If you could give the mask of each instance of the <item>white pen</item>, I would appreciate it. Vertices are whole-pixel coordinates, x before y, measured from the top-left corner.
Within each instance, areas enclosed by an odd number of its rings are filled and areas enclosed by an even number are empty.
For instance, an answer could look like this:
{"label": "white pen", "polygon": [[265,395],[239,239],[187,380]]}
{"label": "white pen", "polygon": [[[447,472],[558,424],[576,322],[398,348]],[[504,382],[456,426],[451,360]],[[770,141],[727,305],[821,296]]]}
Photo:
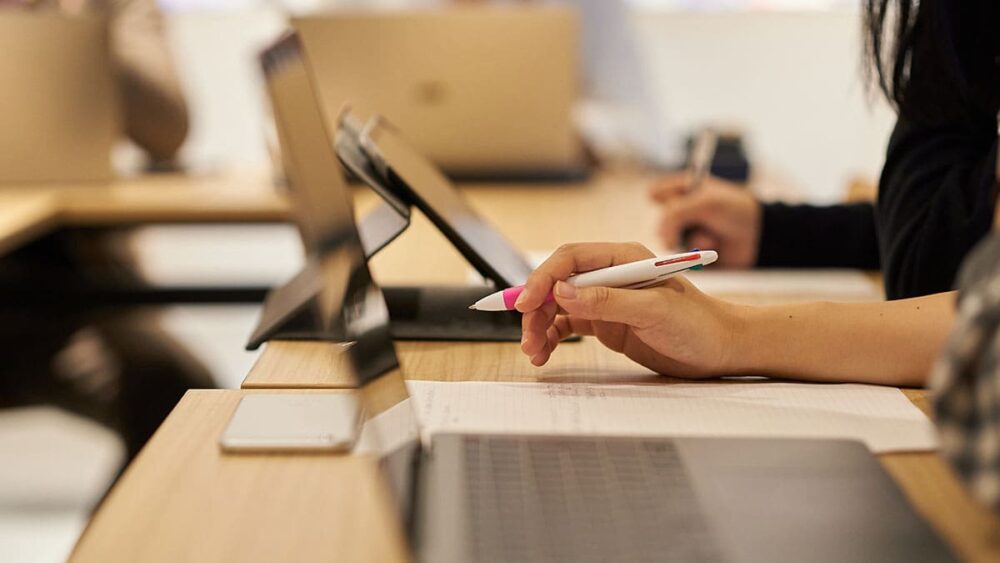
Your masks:
{"label": "white pen", "polygon": [[[570,277],[565,281],[577,287],[604,287],[638,289],[658,284],[675,275],[691,269],[699,269],[716,261],[718,257],[717,252],[710,250],[690,252],[653,258],[609,267],[579,274]],[[514,304],[525,287],[517,286],[496,292],[481,299],[468,308],[481,311],[507,311],[514,310]],[[551,294],[546,298],[547,302],[554,299]]]}
{"label": "white pen", "polygon": [[691,151],[691,156],[689,170],[690,182],[688,186],[688,193],[692,192],[700,188],[705,179],[709,176],[714,158],[716,154],[718,143],[718,135],[713,129],[703,129],[696,138]]}

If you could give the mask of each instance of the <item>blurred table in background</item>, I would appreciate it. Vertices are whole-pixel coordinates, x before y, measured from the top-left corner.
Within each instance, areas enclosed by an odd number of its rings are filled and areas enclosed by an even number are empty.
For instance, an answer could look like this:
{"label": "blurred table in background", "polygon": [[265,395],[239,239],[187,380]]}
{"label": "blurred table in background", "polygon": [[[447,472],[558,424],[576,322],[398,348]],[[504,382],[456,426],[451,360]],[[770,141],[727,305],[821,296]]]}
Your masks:
{"label": "blurred table in background", "polygon": [[290,218],[288,200],[276,192],[268,173],[242,173],[206,176],[154,175],[121,180],[108,184],[46,184],[0,185],[0,253],[7,252],[31,240],[60,228],[79,227],[112,227],[156,223],[267,222],[286,221]]}
{"label": "blurred table in background", "polygon": [[53,198],[47,194],[30,192],[0,192],[0,255],[15,249],[21,245],[51,230],[55,224],[57,212]]}

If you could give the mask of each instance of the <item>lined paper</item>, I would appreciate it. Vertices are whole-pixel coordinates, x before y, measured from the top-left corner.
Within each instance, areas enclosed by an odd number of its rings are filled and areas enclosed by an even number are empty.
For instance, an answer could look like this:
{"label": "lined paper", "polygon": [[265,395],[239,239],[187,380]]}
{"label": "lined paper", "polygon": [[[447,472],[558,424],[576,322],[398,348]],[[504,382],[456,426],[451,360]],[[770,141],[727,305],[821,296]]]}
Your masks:
{"label": "lined paper", "polygon": [[619,435],[832,438],[861,440],[874,452],[936,450],[936,435],[931,421],[896,388],[853,384],[805,384],[764,381],[631,385],[611,385],[587,383],[524,383],[407,381],[424,435],[442,432]]}

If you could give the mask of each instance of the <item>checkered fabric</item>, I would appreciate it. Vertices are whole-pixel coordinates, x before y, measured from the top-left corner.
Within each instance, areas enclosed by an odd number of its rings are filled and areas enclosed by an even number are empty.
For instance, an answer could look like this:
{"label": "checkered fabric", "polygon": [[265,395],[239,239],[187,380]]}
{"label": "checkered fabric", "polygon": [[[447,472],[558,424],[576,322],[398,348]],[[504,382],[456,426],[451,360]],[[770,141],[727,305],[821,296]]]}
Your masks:
{"label": "checkered fabric", "polygon": [[950,461],[975,497],[1000,513],[1000,233],[991,235],[977,246],[968,258],[959,278],[960,293],[957,320],[944,352],[935,365],[930,379],[937,424],[939,428],[943,455]]}

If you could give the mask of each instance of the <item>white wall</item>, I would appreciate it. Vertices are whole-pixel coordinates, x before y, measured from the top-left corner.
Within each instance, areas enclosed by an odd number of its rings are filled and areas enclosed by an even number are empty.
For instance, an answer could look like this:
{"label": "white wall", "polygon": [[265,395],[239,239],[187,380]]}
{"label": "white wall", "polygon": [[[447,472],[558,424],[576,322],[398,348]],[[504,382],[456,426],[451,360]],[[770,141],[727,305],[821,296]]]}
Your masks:
{"label": "white wall", "polygon": [[169,35],[181,77],[190,100],[193,124],[182,156],[197,167],[262,167],[270,165],[265,139],[267,120],[265,91],[257,59],[259,51],[277,37],[285,27],[285,16],[273,9],[257,9],[252,11],[232,12],[182,12],[170,14],[168,22]]}
{"label": "white wall", "polygon": [[860,16],[852,9],[828,12],[773,12],[709,13],[641,12],[635,19],[646,70],[653,81],[653,89],[664,103],[665,127],[681,130],[711,122],[736,123],[748,132],[753,157],[788,176],[811,201],[832,201],[841,197],[846,180],[859,173],[874,178],[882,164],[884,148],[894,117],[882,99],[866,93],[861,72]]}

